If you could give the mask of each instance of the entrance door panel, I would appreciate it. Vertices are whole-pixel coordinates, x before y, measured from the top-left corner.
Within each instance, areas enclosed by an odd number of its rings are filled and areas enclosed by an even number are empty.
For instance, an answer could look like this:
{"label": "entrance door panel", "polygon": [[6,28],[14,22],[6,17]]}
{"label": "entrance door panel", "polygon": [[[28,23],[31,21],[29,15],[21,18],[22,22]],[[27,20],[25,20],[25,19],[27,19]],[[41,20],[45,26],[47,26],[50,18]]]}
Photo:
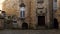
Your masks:
{"label": "entrance door panel", "polygon": [[40,26],[44,26],[45,24],[45,16],[38,16],[38,25]]}

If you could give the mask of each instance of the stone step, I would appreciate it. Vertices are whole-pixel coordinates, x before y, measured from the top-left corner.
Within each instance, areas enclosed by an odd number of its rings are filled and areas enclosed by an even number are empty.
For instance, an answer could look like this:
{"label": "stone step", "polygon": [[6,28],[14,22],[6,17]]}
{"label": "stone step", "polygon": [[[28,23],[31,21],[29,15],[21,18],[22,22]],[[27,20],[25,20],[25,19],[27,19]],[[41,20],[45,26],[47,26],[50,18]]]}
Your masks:
{"label": "stone step", "polygon": [[37,29],[45,29],[45,26],[38,26]]}

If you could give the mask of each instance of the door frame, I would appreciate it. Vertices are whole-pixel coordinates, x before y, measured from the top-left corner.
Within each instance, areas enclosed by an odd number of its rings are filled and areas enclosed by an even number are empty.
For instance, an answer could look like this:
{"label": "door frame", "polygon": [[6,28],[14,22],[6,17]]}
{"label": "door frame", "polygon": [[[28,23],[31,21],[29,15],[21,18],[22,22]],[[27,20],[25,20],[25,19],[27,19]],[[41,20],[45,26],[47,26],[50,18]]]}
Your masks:
{"label": "door frame", "polygon": [[[40,26],[44,26],[45,25],[45,21],[44,24],[40,25],[38,25],[38,20],[39,18],[38,19],[39,16],[37,16],[37,25]],[[40,17],[44,17],[44,21],[45,20],[45,16],[41,16]]]}
{"label": "door frame", "polygon": [[[45,17],[45,23],[46,23],[46,16],[42,15]],[[38,24],[38,15],[37,17],[37,26]],[[44,25],[43,24],[43,26],[44,26]],[[45,25],[46,25],[46,24],[45,24]]]}

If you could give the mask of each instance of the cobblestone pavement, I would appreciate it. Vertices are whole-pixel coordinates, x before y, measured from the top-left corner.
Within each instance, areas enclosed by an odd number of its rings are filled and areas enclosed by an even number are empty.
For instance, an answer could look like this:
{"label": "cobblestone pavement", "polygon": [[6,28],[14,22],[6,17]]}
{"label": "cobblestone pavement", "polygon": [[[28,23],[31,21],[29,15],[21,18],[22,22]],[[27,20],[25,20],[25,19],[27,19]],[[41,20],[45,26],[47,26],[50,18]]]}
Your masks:
{"label": "cobblestone pavement", "polygon": [[60,34],[60,30],[0,30],[0,34]]}

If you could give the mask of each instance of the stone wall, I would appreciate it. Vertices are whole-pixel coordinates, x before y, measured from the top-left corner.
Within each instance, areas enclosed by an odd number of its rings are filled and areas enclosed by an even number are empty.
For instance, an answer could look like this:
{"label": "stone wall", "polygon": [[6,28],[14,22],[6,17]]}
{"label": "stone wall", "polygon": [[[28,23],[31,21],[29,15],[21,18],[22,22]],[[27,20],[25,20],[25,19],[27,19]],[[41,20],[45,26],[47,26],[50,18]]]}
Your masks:
{"label": "stone wall", "polygon": [[60,0],[57,0],[57,8],[56,17],[58,20],[59,28],[60,30]]}
{"label": "stone wall", "polygon": [[[26,5],[25,10],[25,22],[29,24],[28,25],[32,26],[35,30],[36,29],[37,21],[37,14],[36,14],[37,2],[36,4],[37,0],[23,0],[24,4]],[[3,10],[6,11],[7,16],[8,15],[16,15],[18,18],[20,15],[20,9],[19,5],[21,4],[21,0],[5,0],[3,4]],[[44,8],[47,8],[48,13],[46,17],[47,17],[46,23],[45,24],[49,26],[50,24],[50,16],[52,19],[51,15],[52,7],[52,0],[50,0],[50,5],[49,3],[48,5],[49,1],[48,3],[49,0],[44,0],[46,1],[44,6],[46,7]],[[58,4],[58,9],[56,13],[56,17],[58,20],[59,23],[60,21],[60,13],[59,15],[60,11],[60,7],[59,9],[60,5],[60,0],[58,0],[57,6]],[[20,19],[18,22],[19,26],[20,28],[22,24],[21,20]],[[59,26],[60,26],[60,25],[59,24]]]}
{"label": "stone wall", "polygon": [[2,8],[5,12],[6,10],[6,14],[11,15],[17,15],[18,14],[19,16],[19,0],[5,0],[3,3],[3,8]]}
{"label": "stone wall", "polygon": [[[20,9],[19,5],[21,4],[21,0],[5,0],[3,3],[3,9],[6,13],[8,17],[9,14],[10,16],[15,15],[18,17],[20,17]],[[25,10],[25,22],[28,23],[30,22],[30,0],[29,1],[27,0],[23,0],[24,4],[26,5]],[[22,23],[21,20],[18,20],[18,23],[21,28]]]}

